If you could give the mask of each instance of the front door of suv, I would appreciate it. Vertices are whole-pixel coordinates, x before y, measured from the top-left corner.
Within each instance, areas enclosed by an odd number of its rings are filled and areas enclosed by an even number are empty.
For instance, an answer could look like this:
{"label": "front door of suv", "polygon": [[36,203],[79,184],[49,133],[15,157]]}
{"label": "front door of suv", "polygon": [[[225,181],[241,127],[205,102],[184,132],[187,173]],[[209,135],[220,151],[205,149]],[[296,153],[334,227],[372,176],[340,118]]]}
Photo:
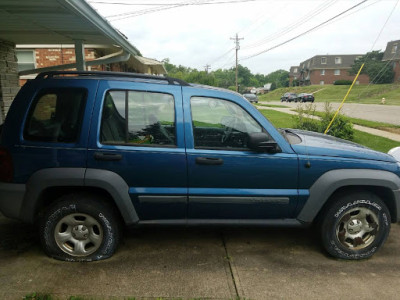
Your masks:
{"label": "front door of suv", "polygon": [[111,171],[122,177],[129,186],[129,192],[140,220],[185,219],[187,207],[187,174],[184,142],[181,87],[172,85],[117,81],[101,81],[99,85],[91,131],[88,155],[88,167]]}
{"label": "front door of suv", "polygon": [[[220,93],[216,91],[207,91],[184,87],[185,130],[187,150],[189,185],[189,202],[188,219],[253,219],[282,219],[291,217],[297,205],[297,197],[298,161],[297,156],[288,144],[283,144],[281,153],[257,153],[247,148],[247,138],[249,133],[256,132],[269,132],[260,124],[269,122],[263,119],[256,120],[247,110],[230,99],[217,98],[226,96],[226,93]],[[247,109],[255,111],[251,104],[246,103]],[[271,140],[275,139],[270,135]]]}

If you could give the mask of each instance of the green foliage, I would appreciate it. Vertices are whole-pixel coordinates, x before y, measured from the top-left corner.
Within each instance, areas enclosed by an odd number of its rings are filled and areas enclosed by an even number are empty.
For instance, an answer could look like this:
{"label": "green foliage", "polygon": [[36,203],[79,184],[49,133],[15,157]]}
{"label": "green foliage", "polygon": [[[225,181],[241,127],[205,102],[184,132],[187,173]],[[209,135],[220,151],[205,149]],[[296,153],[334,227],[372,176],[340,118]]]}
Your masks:
{"label": "green foliage", "polygon": [[[169,76],[178,78],[188,82],[202,84],[235,90],[235,68],[227,69],[220,69],[208,73],[204,71],[200,71],[196,69],[186,67],[181,65],[177,66],[171,63],[168,58],[163,60],[164,65],[167,71]],[[261,87],[268,83],[272,83],[271,90],[281,87],[286,87],[289,83],[289,72],[282,70],[278,70],[267,75],[261,74],[252,74],[250,70],[246,67],[238,64],[238,76],[239,92],[245,91],[247,87]]]}
{"label": "green foliage", "polygon": [[24,297],[23,296],[23,300],[51,300],[53,299],[51,295],[47,294],[34,293],[30,293],[32,294],[29,294]]}
{"label": "green foliage", "polygon": [[[310,103],[304,106],[299,105],[296,110],[297,114],[293,116],[293,128],[305,130],[309,131],[320,132],[321,127],[320,123],[322,123],[317,119],[315,118],[316,108],[316,106]],[[314,118],[310,118],[311,115]]]}
{"label": "green foliage", "polygon": [[357,74],[362,64],[365,63],[365,65],[360,74],[367,74],[369,77],[371,82],[379,84],[388,83],[392,83],[394,78],[394,72],[391,64],[386,62],[382,61],[383,55],[385,53],[378,51],[372,51],[363,56],[355,61],[350,72],[353,74]]}
{"label": "green foliage", "polygon": [[352,81],[350,80],[336,80],[334,83],[334,85],[351,85],[352,83]]}
{"label": "green foliage", "polygon": [[[335,113],[332,109],[331,105],[327,101],[325,104],[325,109],[320,118],[316,116],[316,110],[315,105],[311,103],[305,106],[300,106],[296,109],[298,114],[293,117],[294,124],[294,128],[311,131],[323,133],[326,129],[330,123],[333,118]],[[353,126],[349,119],[344,116],[339,112],[327,133],[332,136],[352,141],[354,138],[354,131]]]}

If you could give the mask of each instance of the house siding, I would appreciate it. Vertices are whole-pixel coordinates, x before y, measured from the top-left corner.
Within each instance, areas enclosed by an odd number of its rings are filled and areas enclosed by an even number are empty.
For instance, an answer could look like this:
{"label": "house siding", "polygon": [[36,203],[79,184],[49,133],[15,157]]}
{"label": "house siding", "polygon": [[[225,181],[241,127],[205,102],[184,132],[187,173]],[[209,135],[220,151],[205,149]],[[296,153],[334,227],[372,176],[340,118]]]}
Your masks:
{"label": "house siding", "polygon": [[[311,71],[310,72],[310,84],[312,85],[316,85],[320,84],[320,81],[324,81],[324,84],[333,84],[337,80],[349,80],[353,81],[355,77],[355,75],[349,75],[349,69],[337,69],[339,70],[340,70],[340,75],[334,75],[334,72],[336,69],[325,69],[325,75],[321,75],[320,73],[320,69],[315,69]],[[368,75],[364,74],[360,74],[360,75],[357,80],[360,84],[367,84],[369,83],[369,79]]]}

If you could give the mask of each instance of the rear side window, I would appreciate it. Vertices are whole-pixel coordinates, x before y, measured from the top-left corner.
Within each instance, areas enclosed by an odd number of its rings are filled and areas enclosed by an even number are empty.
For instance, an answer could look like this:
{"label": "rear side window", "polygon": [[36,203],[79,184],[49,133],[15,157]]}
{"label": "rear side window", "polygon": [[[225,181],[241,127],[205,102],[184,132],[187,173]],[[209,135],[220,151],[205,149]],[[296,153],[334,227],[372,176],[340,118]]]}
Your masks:
{"label": "rear side window", "polygon": [[136,91],[109,91],[106,95],[104,101],[100,137],[101,143],[106,144],[142,145],[157,146],[176,146],[174,97],[170,94]]}
{"label": "rear side window", "polygon": [[28,140],[46,142],[71,143],[77,142],[78,137],[82,121],[85,106],[87,93],[85,89],[75,88],[62,88],[58,89],[50,89],[42,90],[34,100],[30,110],[28,116],[24,131],[24,138]]}

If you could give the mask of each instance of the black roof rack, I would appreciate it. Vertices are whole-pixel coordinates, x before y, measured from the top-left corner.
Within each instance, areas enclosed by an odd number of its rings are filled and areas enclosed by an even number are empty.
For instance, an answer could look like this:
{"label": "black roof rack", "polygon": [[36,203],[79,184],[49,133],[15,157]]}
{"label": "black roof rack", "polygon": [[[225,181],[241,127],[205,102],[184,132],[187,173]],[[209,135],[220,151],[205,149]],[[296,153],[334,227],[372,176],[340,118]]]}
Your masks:
{"label": "black roof rack", "polygon": [[50,71],[46,72],[39,73],[36,77],[36,79],[41,79],[52,78],[56,76],[65,75],[89,76],[119,77],[134,78],[154,80],[163,81],[167,81],[169,85],[174,85],[189,86],[190,84],[180,79],[164,76],[149,75],[137,73],[120,72],[98,71]]}

